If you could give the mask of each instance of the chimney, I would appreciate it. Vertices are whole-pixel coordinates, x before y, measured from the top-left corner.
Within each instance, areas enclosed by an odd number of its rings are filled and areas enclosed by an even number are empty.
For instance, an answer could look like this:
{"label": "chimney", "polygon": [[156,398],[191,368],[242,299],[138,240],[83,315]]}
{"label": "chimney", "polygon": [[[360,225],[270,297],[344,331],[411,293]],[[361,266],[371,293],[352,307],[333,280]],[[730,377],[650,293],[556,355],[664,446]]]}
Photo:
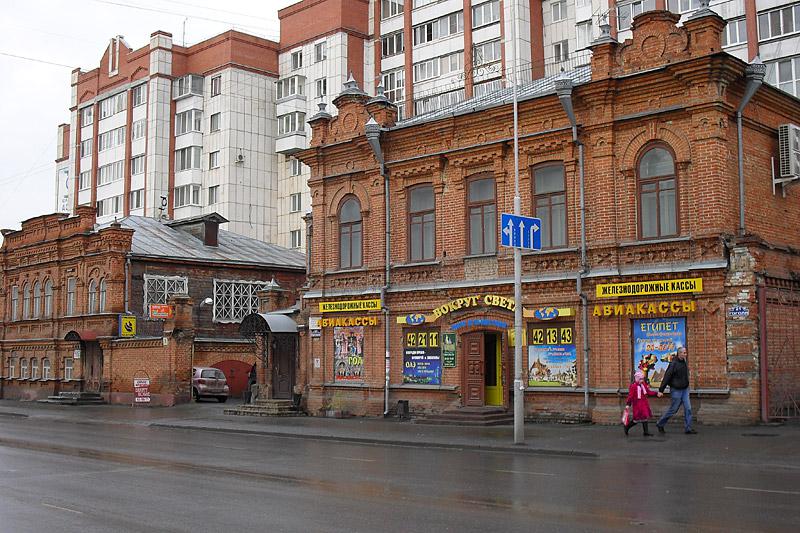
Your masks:
{"label": "chimney", "polygon": [[213,213],[167,222],[166,225],[189,234],[198,239],[206,246],[218,247],[218,233],[220,224],[228,222],[228,220],[216,213]]}

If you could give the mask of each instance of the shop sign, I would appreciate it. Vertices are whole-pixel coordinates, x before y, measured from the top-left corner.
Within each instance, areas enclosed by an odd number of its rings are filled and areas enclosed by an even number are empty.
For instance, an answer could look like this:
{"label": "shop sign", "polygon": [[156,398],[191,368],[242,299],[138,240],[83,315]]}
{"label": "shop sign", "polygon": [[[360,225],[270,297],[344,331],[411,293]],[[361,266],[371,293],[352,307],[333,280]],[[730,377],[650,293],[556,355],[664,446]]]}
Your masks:
{"label": "shop sign", "polygon": [[601,298],[606,297],[614,297],[643,296],[656,294],[693,293],[698,293],[703,291],[702,282],[702,278],[688,278],[686,279],[666,280],[635,282],[608,284],[600,284],[596,286],[596,295]]}
{"label": "shop sign", "polygon": [[403,383],[412,384],[441,385],[441,353],[439,343],[439,332],[432,330],[420,331],[407,332],[405,336],[405,343],[403,355]]}
{"label": "shop sign", "polygon": [[347,317],[325,318],[321,318],[319,323],[321,328],[330,327],[342,327],[365,326],[374,326],[378,325],[379,317],[377,316],[359,316],[357,317]]}
{"label": "shop sign", "polygon": [[321,338],[321,324],[320,326],[321,317],[309,317],[308,325],[310,333],[311,338]]}
{"label": "shop sign", "polygon": [[118,336],[124,338],[135,337],[136,333],[136,317],[131,315],[119,315],[119,321]]}
{"label": "shop sign", "polygon": [[334,378],[335,382],[362,382],[364,370],[364,326],[354,326],[352,327],[334,327]]}
{"label": "shop sign", "polygon": [[735,305],[730,307],[728,311],[728,316],[732,318],[747,318],[749,315],[749,308],[743,306]]}
{"label": "shop sign", "polygon": [[633,370],[641,370],[645,376],[645,380],[653,389],[660,386],[667,368],[679,348],[686,346],[686,317],[677,317],[675,318],[654,318],[633,320],[632,328],[633,348]]}
{"label": "shop sign", "polygon": [[466,327],[483,327],[488,326],[503,329],[509,329],[509,324],[500,320],[481,318],[475,318],[471,319],[462,320],[451,325],[451,329],[456,330]]}
{"label": "shop sign", "polygon": [[[508,329],[508,342],[510,347],[516,347],[516,328],[512,328]],[[523,327],[522,334],[522,344],[523,346],[527,345],[527,332]]]}
{"label": "shop sign", "polygon": [[554,307],[545,307],[534,310],[534,317],[540,320],[551,320],[559,317],[559,310]]}
{"label": "shop sign", "polygon": [[358,300],[342,301],[320,302],[319,306],[320,312],[353,312],[376,311],[381,309],[380,299],[372,299],[368,300]]}
{"label": "shop sign", "polygon": [[442,363],[444,368],[456,368],[456,333],[442,333]]}
{"label": "shop sign", "polygon": [[154,319],[169,319],[173,318],[174,314],[173,306],[166,304],[149,304],[149,318]]}
{"label": "shop sign", "polygon": [[551,326],[536,326],[531,328],[529,337],[531,342],[528,348],[528,363],[529,367],[528,386],[545,387],[577,387],[577,366],[576,347],[574,343],[574,323],[568,324],[555,324]]}
{"label": "shop sign", "polygon": [[434,320],[451,312],[462,309],[476,307],[480,305],[504,308],[510,311],[515,311],[515,304],[513,298],[509,298],[501,296],[488,294],[481,297],[477,295],[459,298],[438,307],[433,310]]}
{"label": "shop sign", "polygon": [[558,308],[551,306],[535,309],[523,308],[523,318],[531,318],[541,320],[551,320],[557,318],[563,318],[575,316],[575,309],[570,307]]}
{"label": "shop sign", "polygon": [[683,313],[690,313],[696,311],[696,303],[693,299],[686,301],[668,301],[646,302],[631,304],[595,305],[591,314],[596,317],[626,316],[641,315],[653,315]]}
{"label": "shop sign", "polygon": [[397,324],[410,325],[412,326],[417,325],[421,325],[427,322],[431,322],[435,320],[435,317],[430,316],[420,313],[414,313],[396,317]]}
{"label": "shop sign", "polygon": [[134,378],[133,382],[134,388],[134,403],[150,403],[151,399],[150,396],[150,378]]}

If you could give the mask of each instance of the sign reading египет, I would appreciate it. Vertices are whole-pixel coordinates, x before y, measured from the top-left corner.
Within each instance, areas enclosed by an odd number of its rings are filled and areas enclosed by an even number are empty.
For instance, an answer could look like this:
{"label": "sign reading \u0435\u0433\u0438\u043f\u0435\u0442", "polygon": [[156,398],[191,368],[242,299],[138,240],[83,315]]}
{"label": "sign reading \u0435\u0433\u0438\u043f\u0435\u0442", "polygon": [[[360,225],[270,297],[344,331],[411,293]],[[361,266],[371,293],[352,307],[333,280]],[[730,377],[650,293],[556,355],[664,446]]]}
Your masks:
{"label": "sign reading \u0435\u0433\u0438\u043f\u0435\u0442", "polygon": [[596,287],[596,296],[600,298],[607,297],[642,296],[646,295],[684,293],[692,292],[694,293],[703,291],[702,282],[702,278],[688,278],[684,279],[649,281],[607,284],[598,284]]}
{"label": "sign reading \u0435\u0433\u0438\u043f\u0435\u0442", "polygon": [[332,301],[330,302],[320,302],[319,307],[321,313],[330,312],[353,312],[374,311],[381,310],[380,299],[371,299],[369,300]]}

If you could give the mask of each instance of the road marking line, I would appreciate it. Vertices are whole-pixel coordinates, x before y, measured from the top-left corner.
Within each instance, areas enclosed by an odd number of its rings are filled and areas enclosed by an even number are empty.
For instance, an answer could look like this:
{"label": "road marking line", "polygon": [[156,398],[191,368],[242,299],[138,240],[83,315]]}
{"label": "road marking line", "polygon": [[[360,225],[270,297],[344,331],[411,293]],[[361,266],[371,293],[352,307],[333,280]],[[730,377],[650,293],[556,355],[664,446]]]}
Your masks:
{"label": "road marking line", "polygon": [[522,474],[533,475],[550,476],[554,476],[556,475],[552,473],[536,472],[523,471],[505,470],[495,470],[495,472],[505,473]]}
{"label": "road marking line", "polygon": [[375,462],[375,460],[371,459],[354,458],[344,457],[331,457],[334,459],[363,462]]}
{"label": "road marking line", "polygon": [[240,450],[242,451],[247,450],[247,448],[241,447],[232,447],[216,445],[212,445],[212,447],[222,449],[236,450]]}
{"label": "road marking line", "polygon": [[777,494],[796,495],[800,495],[800,491],[785,491],[781,490],[761,489],[755,488],[737,487],[733,487],[727,486],[723,488],[730,490],[734,490],[754,492],[773,493]]}
{"label": "road marking line", "polygon": [[41,505],[47,507],[56,509],[73,513],[78,514],[84,514],[83,512],[76,510],[58,506],[49,504],[42,502]]}

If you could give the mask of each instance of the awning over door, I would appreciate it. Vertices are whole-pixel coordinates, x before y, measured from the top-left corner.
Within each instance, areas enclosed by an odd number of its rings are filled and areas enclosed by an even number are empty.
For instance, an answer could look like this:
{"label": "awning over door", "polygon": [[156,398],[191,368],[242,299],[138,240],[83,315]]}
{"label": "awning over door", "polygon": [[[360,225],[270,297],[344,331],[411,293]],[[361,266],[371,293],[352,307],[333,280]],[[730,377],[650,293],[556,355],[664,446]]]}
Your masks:
{"label": "awning over door", "polygon": [[244,317],[240,325],[240,334],[245,337],[252,337],[257,334],[276,333],[298,333],[298,328],[296,322],[287,315],[276,313],[254,313]]}

